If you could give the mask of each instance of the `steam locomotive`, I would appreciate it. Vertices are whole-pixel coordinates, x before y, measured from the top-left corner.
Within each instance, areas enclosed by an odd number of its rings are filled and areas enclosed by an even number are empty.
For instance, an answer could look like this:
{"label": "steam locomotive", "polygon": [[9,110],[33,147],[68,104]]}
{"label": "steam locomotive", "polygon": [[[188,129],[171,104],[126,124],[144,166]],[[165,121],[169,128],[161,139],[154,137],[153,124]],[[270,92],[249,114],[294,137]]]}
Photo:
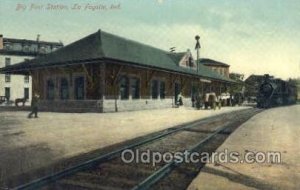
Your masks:
{"label": "steam locomotive", "polygon": [[260,108],[268,108],[278,106],[286,105],[295,104],[297,100],[297,89],[296,84],[292,83],[292,81],[285,81],[281,79],[273,78],[272,79],[269,75],[265,75],[263,80],[259,87],[257,97],[257,107]]}

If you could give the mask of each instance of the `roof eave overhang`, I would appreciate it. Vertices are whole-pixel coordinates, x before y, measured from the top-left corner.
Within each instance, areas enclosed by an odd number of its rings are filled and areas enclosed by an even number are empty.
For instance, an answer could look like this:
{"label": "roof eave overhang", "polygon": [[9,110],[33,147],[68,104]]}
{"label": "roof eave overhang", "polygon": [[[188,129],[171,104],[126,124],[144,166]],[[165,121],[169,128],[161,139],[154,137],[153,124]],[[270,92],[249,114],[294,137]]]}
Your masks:
{"label": "roof eave overhang", "polygon": [[[33,70],[38,70],[42,69],[60,67],[73,66],[83,64],[101,63],[108,62],[130,66],[132,66],[142,68],[149,68],[154,69],[160,71],[164,71],[179,74],[197,77],[197,78],[201,78],[225,83],[235,83],[234,81],[224,80],[206,76],[202,76],[198,74],[188,73],[181,71],[177,71],[169,69],[158,67],[131,62],[127,62],[127,61],[113,59],[103,57],[105,58],[91,59],[87,60],[67,61],[63,62],[51,63],[41,65],[37,64],[33,66],[17,68],[2,68],[0,69],[0,73],[9,74],[21,74],[25,75],[29,74]],[[15,64],[11,67],[16,66]]]}
{"label": "roof eave overhang", "polygon": [[154,69],[160,71],[166,71],[170,73],[180,74],[185,75],[191,76],[191,75],[198,78],[202,78],[215,81],[227,83],[235,83],[234,81],[224,80],[211,77],[203,76],[200,75],[195,73],[195,74],[183,72],[184,71],[177,71],[169,69],[147,65],[141,64],[140,63],[126,62],[114,59],[106,58],[104,58],[104,60],[110,62],[118,64],[120,64],[124,65],[124,64],[128,66],[133,66],[141,68],[149,68]]}
{"label": "roof eave overhang", "polygon": [[[85,64],[98,63],[102,61],[102,59],[90,59],[86,60],[68,61],[64,62],[50,63],[41,65],[37,64],[33,66],[17,68],[13,68],[18,65],[12,65],[12,68],[0,68],[0,73],[9,74],[28,74],[33,70],[38,70],[50,68],[61,67],[72,66],[76,65]],[[20,63],[21,64],[25,62]]]}

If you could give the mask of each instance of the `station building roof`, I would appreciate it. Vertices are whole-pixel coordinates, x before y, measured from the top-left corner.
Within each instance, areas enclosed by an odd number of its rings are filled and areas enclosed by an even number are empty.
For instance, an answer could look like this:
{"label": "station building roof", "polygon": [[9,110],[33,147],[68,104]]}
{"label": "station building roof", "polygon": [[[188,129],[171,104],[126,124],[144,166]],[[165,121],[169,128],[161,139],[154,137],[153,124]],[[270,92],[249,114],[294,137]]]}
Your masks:
{"label": "station building roof", "polygon": [[69,65],[84,64],[93,61],[106,61],[111,60],[125,63],[129,65],[146,67],[161,70],[191,75],[230,83],[234,81],[217,73],[212,71],[203,65],[199,63],[199,71],[178,66],[178,60],[185,54],[179,53],[173,54],[169,52],[144,44],[131,40],[112,34],[99,30],[98,31],[70,44],[53,52],[31,60],[17,64],[8,66],[0,69],[0,72],[5,73],[10,73],[25,74],[32,70],[50,67],[57,67]]}

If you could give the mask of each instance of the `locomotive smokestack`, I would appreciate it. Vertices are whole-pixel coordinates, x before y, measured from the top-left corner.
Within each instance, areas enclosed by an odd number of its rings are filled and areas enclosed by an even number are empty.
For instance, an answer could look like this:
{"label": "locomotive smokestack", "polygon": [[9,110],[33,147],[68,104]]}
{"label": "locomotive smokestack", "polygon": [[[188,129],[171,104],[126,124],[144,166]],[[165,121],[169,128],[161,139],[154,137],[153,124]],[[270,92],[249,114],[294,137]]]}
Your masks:
{"label": "locomotive smokestack", "polygon": [[40,40],[40,34],[37,34],[37,36],[36,41],[39,42]]}
{"label": "locomotive smokestack", "polygon": [[270,79],[270,75],[269,74],[265,74],[264,76],[264,80],[269,80]]}
{"label": "locomotive smokestack", "polygon": [[4,47],[3,42],[3,36],[4,35],[0,34],[0,49],[1,51]]}

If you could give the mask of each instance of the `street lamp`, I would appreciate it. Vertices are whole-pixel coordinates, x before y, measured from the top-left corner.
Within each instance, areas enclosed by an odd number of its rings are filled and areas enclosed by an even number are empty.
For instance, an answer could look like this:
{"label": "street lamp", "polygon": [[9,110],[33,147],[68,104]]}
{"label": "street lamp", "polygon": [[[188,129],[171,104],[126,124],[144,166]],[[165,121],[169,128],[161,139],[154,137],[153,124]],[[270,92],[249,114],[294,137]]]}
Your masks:
{"label": "street lamp", "polygon": [[198,71],[199,69],[199,65],[198,67],[199,61],[199,50],[201,47],[199,40],[200,40],[200,36],[198,35],[196,35],[195,38],[196,42],[195,49],[197,52],[197,62],[196,60],[197,67],[197,72],[200,72]]}

